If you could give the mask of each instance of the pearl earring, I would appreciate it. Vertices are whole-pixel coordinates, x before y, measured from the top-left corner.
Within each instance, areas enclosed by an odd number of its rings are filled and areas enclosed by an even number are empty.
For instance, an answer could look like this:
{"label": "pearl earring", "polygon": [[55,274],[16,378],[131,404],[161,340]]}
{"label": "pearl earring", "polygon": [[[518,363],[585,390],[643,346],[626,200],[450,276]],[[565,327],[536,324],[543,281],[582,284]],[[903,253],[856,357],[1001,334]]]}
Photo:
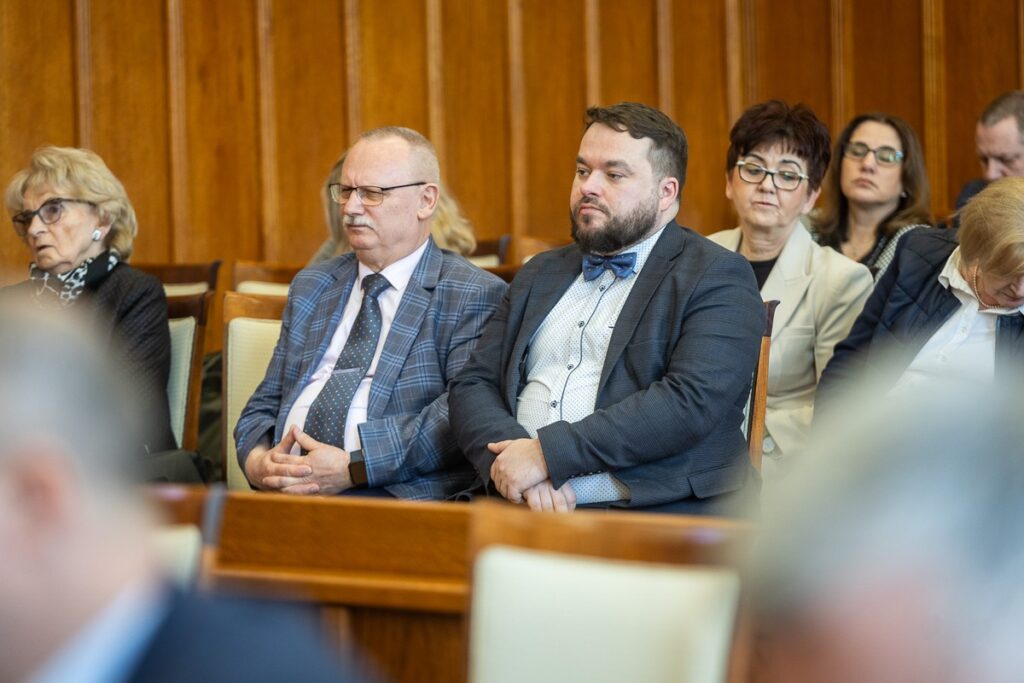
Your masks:
{"label": "pearl earring", "polygon": [[95,229],[92,234],[92,241],[97,242],[101,240],[102,234],[100,230],[99,229]]}
{"label": "pearl earring", "polygon": [[905,191],[901,191],[900,196],[901,198],[905,199],[908,197],[908,193],[904,190]]}

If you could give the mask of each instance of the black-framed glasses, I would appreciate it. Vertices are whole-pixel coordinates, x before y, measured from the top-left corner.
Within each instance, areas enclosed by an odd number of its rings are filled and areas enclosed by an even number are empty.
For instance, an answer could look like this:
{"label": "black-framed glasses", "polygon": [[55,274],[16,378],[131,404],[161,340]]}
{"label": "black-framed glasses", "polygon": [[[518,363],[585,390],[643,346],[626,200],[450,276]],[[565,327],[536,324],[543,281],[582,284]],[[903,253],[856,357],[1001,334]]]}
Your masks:
{"label": "black-framed glasses", "polygon": [[880,146],[876,148],[872,148],[862,142],[850,142],[845,145],[844,154],[849,158],[859,160],[865,158],[870,153],[874,153],[876,161],[881,165],[890,166],[898,164],[904,157],[904,152],[887,145]]}
{"label": "black-framed glasses", "polygon": [[770,170],[754,162],[742,160],[736,162],[741,180],[753,184],[761,184],[766,176],[771,176],[774,187],[779,190],[790,191],[797,189],[803,180],[808,180],[809,176],[799,171],[787,169],[778,169]]}
{"label": "black-framed glasses", "polygon": [[33,211],[22,211],[11,217],[16,232],[22,237],[26,235],[34,218],[38,216],[43,224],[48,225],[54,224],[62,217],[65,203],[82,203],[94,207],[98,206],[93,201],[60,197],[54,197],[47,200],[37,209]]}
{"label": "black-framed glasses", "polygon": [[333,201],[340,204],[345,204],[349,199],[354,190],[361,201],[365,206],[376,206],[382,203],[387,192],[397,189],[409,187],[426,185],[428,181],[421,181],[386,187],[372,186],[348,186],[336,183],[329,186],[330,195]]}

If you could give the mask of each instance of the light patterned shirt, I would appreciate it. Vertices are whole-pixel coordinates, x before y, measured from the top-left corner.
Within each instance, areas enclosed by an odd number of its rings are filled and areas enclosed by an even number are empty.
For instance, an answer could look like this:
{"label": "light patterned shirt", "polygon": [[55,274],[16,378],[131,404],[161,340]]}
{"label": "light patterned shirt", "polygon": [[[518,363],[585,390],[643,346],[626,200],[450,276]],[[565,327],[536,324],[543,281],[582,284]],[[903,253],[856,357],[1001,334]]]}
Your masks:
{"label": "light patterned shirt", "polygon": [[[624,251],[637,253],[632,275],[620,279],[607,269],[595,280],[586,281],[581,272],[541,324],[530,343],[526,364],[527,383],[517,400],[516,419],[534,439],[540,428],[558,421],[577,422],[595,412],[602,369],[616,322],[641,270],[665,227]],[[629,500],[629,488],[610,473],[594,473],[571,479],[579,504]]]}

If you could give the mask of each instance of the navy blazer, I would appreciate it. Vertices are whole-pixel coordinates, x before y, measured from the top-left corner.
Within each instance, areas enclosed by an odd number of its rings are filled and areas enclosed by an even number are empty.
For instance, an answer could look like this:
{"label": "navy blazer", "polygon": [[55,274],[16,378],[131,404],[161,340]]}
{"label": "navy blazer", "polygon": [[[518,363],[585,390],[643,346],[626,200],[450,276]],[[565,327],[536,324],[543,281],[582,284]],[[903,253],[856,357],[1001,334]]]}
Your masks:
{"label": "navy blazer", "polygon": [[[887,374],[877,386],[882,389],[892,387],[926,343],[961,305],[955,294],[941,284],[938,278],[949,257],[958,245],[956,230],[916,229],[906,234],[900,241],[892,264],[877,284],[846,339],[836,345],[834,353],[819,382],[817,404],[824,415],[824,405],[834,402],[837,391],[863,377],[869,368],[882,366]],[[1016,314],[999,316],[997,324],[997,376],[1019,376],[1019,369],[1024,362],[1024,315]]]}
{"label": "navy blazer", "polygon": [[[751,472],[742,431],[743,415],[764,326],[764,309],[752,270],[744,258],[673,222],[668,223],[628,296],[611,337],[600,380],[595,412],[577,423],[555,422],[537,431],[553,483],[557,488],[573,476],[603,471],[611,472],[630,489],[629,507],[656,505],[694,497],[705,498],[739,490]],[[530,342],[546,317],[581,272],[582,252],[575,244],[534,257],[519,272],[501,306],[489,323],[469,363],[451,385],[449,399],[452,423],[459,445],[489,489],[493,455],[485,448],[488,442],[529,436],[514,418],[516,401],[526,382],[525,366]]]}
{"label": "navy blazer", "polygon": [[[475,477],[459,453],[448,423],[447,383],[466,363],[484,327],[507,288],[504,282],[454,254],[440,250],[431,239],[403,295],[387,337],[371,385],[366,422],[358,427],[370,487],[384,487],[395,496],[412,499],[441,499],[471,487]],[[240,465],[261,440],[280,442],[289,412],[323,357],[338,325],[359,269],[354,253],[350,253],[303,270],[294,278],[283,315],[281,333],[265,377],[245,407],[234,431]]]}

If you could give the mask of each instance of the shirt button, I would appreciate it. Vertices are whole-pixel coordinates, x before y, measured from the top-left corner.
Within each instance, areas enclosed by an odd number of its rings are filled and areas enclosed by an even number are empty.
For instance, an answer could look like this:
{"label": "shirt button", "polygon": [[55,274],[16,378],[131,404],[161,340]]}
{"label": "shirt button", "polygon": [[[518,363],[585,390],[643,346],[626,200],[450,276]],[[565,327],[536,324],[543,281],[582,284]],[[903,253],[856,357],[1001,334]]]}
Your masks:
{"label": "shirt button", "polygon": [[606,286],[603,285],[599,287],[599,291],[605,291],[606,287]]}
{"label": "shirt button", "polygon": [[577,326],[581,328],[584,327],[585,323],[584,321],[579,321]]}
{"label": "shirt button", "polygon": [[766,436],[763,440],[763,453],[770,453],[774,451],[776,447],[776,444],[771,436]]}
{"label": "shirt button", "polygon": [[572,364],[568,364],[567,367],[567,369],[572,370],[574,367],[574,365]]}
{"label": "shirt button", "polygon": [[553,408],[557,407],[558,403],[557,400],[553,400],[552,402],[551,400],[550,406]]}

